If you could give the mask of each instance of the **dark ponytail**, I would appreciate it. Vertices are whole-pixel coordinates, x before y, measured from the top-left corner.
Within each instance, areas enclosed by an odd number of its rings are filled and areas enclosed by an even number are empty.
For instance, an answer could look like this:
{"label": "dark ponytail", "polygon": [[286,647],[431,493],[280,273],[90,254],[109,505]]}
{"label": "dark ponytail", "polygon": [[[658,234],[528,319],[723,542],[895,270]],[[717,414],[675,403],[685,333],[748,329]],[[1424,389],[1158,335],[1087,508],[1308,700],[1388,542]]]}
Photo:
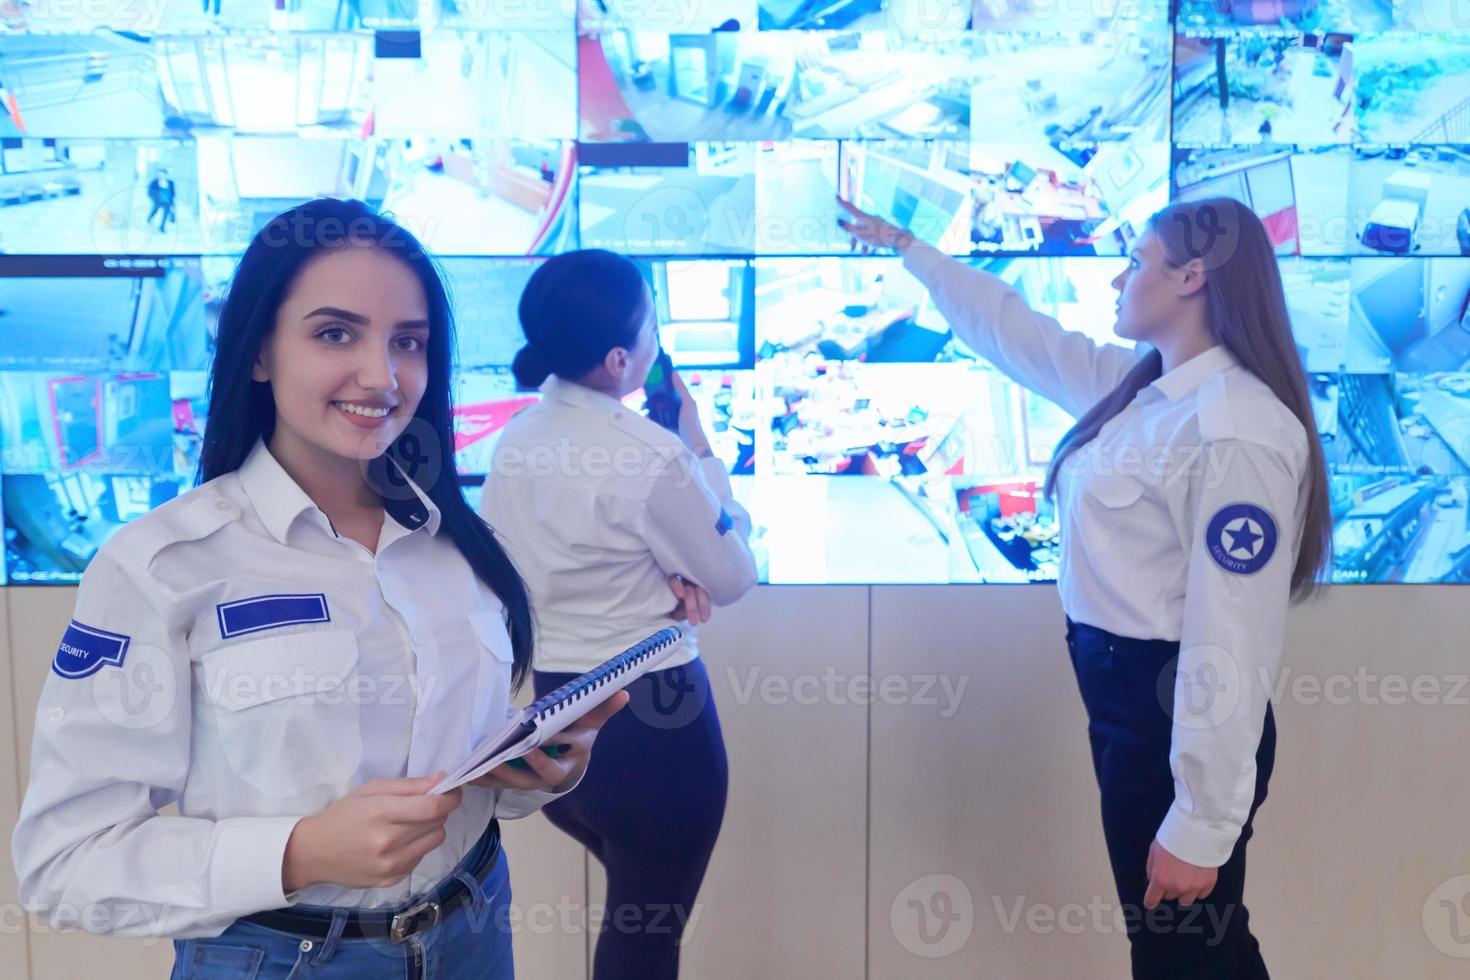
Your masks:
{"label": "dark ponytail", "polygon": [[611,251],[585,248],[548,257],[532,274],[519,300],[518,315],[527,343],[516,355],[511,367],[518,384],[524,388],[538,388],[550,374],[573,381],[602,363],[610,349],[634,347],[644,315],[645,279],[637,263]]}

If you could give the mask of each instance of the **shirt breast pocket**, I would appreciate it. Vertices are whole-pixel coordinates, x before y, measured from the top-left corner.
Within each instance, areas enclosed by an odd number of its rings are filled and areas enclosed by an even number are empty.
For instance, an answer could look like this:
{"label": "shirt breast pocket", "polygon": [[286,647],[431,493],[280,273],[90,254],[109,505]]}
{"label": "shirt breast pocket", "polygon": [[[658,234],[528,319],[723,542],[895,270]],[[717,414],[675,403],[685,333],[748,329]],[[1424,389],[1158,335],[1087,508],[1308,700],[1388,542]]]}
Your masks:
{"label": "shirt breast pocket", "polygon": [[323,785],[344,785],[360,764],[363,753],[360,725],[360,706],[348,683],[355,677],[359,653],[356,637],[351,630],[327,630],[265,637],[232,645],[203,656],[202,666],[206,697],[214,706],[221,750],[233,774],[270,799],[291,798]]}
{"label": "shirt breast pocket", "polygon": [[509,633],[500,608],[471,613],[468,618],[472,633],[481,650],[479,660],[479,681],[474,710],[474,731],[472,741],[489,734],[504,725],[510,702],[510,680],[513,667],[514,655]]}
{"label": "shirt breast pocket", "polygon": [[1085,484],[1086,493],[1104,508],[1111,510],[1117,510],[1130,506],[1139,500],[1144,491],[1143,485],[1134,478],[1119,474],[1096,475]]}

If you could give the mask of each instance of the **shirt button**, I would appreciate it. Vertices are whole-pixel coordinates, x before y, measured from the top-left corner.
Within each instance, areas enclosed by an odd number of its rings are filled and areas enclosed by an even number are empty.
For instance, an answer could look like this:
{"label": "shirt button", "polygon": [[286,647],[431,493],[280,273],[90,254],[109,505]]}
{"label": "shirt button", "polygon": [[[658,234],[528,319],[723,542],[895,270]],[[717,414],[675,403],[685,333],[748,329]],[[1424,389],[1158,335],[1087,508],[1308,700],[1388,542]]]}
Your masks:
{"label": "shirt button", "polygon": [[413,645],[418,646],[423,644],[423,635],[417,632],[412,634],[411,639]]}
{"label": "shirt button", "polygon": [[52,722],[59,722],[63,720],[65,712],[60,708],[52,708],[48,716]]}

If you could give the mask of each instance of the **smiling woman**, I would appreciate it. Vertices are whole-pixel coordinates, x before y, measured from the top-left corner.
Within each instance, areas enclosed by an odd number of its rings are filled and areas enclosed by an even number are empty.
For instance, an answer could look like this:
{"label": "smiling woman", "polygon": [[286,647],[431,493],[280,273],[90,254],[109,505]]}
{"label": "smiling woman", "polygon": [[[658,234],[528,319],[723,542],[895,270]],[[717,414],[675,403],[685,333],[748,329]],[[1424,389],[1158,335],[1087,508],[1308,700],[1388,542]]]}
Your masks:
{"label": "smiling woman", "polygon": [[[557,756],[533,751],[521,768],[504,765],[459,790],[425,795],[475,740],[511,715],[511,692],[527,671],[533,638],[527,590],[494,535],[463,498],[453,465],[450,390],[451,314],[439,270],[410,234],[357,203],[319,199],[279,215],[260,232],[242,257],[221,312],[199,486],[131,523],[107,542],[87,569],[41,700],[30,781],[15,835],[15,858],[26,906],[60,926],[86,907],[93,931],[176,936],[177,976],[278,978],[329,969],[351,976],[513,977],[510,933],[477,924],[506,922],[511,893],[497,821],[525,816],[578,785],[600,726],[627,698],[619,694],[563,733]],[[117,672],[141,670],[167,690],[140,719],[116,707]]]}
{"label": "smiling woman", "polygon": [[[401,434],[416,411],[428,382],[427,353],[430,331],[425,290],[410,267],[387,251],[372,247],[345,247],[326,252],[310,260],[281,303],[271,335],[263,345],[250,374],[255,382],[272,382],[278,415],[272,445],[277,454],[305,451],[312,444],[333,450],[333,455],[346,460],[373,459],[383,454]],[[330,304],[349,297],[353,310]]]}

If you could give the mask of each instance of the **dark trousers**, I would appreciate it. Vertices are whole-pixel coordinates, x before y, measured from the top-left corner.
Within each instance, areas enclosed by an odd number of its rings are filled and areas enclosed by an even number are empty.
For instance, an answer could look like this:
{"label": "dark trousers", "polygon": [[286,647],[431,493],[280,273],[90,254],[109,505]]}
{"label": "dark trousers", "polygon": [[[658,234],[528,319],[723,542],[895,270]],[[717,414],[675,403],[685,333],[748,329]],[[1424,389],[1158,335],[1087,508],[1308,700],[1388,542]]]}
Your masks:
{"label": "dark trousers", "polygon": [[[678,975],[679,944],[690,921],[698,928],[696,898],[722,823],[727,794],[728,768],[723,739],[705,667],[699,658],[686,665],[651,672],[629,686],[630,703],[603,726],[585,776],[573,792],[543,808],[550,822],[583,844],[606,869],[608,883],[605,915],[594,958],[593,980],[674,980]],[[577,675],[536,671],[533,678],[538,698]]]}
{"label": "dark trousers", "polygon": [[164,231],[168,222],[172,220],[176,221],[172,202],[155,201],[149,215],[147,220],[150,224],[154,217],[162,210],[162,216],[160,223],[159,230]]}
{"label": "dark trousers", "polygon": [[1088,716],[1092,757],[1101,795],[1102,821],[1111,864],[1131,947],[1134,980],[1264,980],[1269,977],[1243,901],[1247,843],[1251,839],[1254,815],[1265,797],[1274,762],[1276,735],[1274,716],[1269,706],[1257,756],[1256,788],[1250,816],[1209,897],[1187,907],[1170,900],[1144,910],[1149,849],[1175,795],[1169,759],[1172,736],[1172,703],[1179,643],[1125,638],[1069,620],[1066,640]]}

